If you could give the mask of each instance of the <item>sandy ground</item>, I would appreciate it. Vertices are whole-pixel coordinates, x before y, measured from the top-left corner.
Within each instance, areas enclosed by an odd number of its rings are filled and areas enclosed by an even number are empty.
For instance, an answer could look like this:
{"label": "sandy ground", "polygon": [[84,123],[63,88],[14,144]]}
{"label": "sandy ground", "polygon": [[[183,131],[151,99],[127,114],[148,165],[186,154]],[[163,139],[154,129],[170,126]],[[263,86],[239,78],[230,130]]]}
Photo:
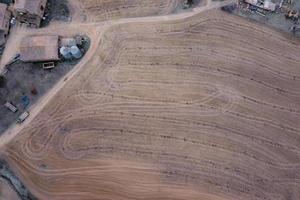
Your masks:
{"label": "sandy ground", "polygon": [[157,15],[166,15],[174,12],[177,8],[181,6],[183,0],[159,0],[161,1],[153,0],[142,1],[136,0],[113,0],[115,1],[107,0],[83,0],[85,1],[76,0],[77,4],[87,15],[87,20],[96,22],[109,20],[114,19],[128,18],[135,17],[143,17]]}
{"label": "sandy ground", "polygon": [[19,51],[19,46],[21,41],[24,36],[25,34],[26,36],[27,29],[23,27],[15,27],[10,30],[10,36],[7,41],[5,46],[6,46],[5,50],[2,57],[0,61],[0,72],[2,72],[3,71],[6,64],[10,62]]}
{"label": "sandy ground", "polygon": [[9,182],[7,182],[2,179],[0,179],[0,200],[20,200],[19,196],[18,195],[11,187],[8,183]]}
{"label": "sandy ground", "polygon": [[[213,5],[209,3],[207,7],[196,9],[190,13],[157,17],[137,18],[89,24],[72,24],[61,32],[68,33],[80,30],[84,31],[92,37],[93,44],[85,59],[40,102],[32,111],[32,117],[22,126],[18,126],[6,133],[1,139],[2,153],[30,190],[40,199],[88,199],[128,199],[227,200],[295,200],[300,198],[300,164],[300,139],[299,135],[300,91],[300,41],[271,29],[263,27],[243,19],[212,9]],[[52,32],[62,26],[58,24],[41,31]]]}

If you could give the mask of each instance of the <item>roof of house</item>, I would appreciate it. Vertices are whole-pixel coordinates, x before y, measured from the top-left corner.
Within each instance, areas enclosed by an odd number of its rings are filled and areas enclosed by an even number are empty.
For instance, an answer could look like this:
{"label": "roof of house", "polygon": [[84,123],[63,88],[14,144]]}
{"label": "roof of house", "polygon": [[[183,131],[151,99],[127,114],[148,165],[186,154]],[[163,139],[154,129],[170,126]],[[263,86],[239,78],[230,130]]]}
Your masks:
{"label": "roof of house", "polygon": [[32,36],[24,38],[21,42],[20,49],[20,59],[25,62],[33,62],[52,61],[59,60],[58,51],[58,43],[59,37],[57,36],[44,35],[42,36]]}
{"label": "roof of house", "polygon": [[276,4],[269,0],[265,0],[264,5],[264,9],[272,11],[275,11],[276,7]]}
{"label": "roof of house", "polygon": [[41,8],[42,5],[44,9],[45,8],[47,1],[41,0],[15,0],[14,9],[17,10],[25,12],[29,12],[29,13],[37,15],[41,17],[43,17],[44,12]]}
{"label": "roof of house", "polygon": [[252,5],[256,5],[258,2],[258,0],[245,0],[245,2],[251,4]]}
{"label": "roof of house", "polygon": [[0,30],[4,30],[7,29],[7,23],[6,16],[8,12],[10,15],[10,13],[7,9],[8,6],[6,4],[0,3]]}
{"label": "roof of house", "polygon": [[251,4],[252,5],[256,5],[258,2],[258,0],[245,0],[245,2]]}

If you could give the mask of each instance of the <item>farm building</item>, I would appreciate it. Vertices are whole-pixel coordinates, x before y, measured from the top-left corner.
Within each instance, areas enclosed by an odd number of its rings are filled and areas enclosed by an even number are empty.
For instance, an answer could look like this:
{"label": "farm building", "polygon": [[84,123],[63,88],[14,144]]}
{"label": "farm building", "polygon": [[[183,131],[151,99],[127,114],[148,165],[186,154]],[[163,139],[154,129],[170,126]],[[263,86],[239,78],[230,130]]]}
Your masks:
{"label": "farm building", "polygon": [[32,36],[24,38],[21,42],[20,49],[20,59],[25,62],[38,62],[51,61],[55,61],[59,60],[58,50],[59,48],[59,38],[58,36],[54,36],[46,35],[48,36],[42,35],[44,36]]}
{"label": "farm building", "polygon": [[6,4],[0,3],[0,46],[4,44],[6,40],[7,35],[9,31],[10,20],[11,18],[11,13],[8,9],[8,6]]}
{"label": "farm building", "polygon": [[245,0],[245,2],[249,4],[257,6],[256,5],[258,4],[258,0]]}
{"label": "farm building", "polygon": [[263,7],[265,10],[274,11],[275,11],[276,7],[276,4],[269,0],[265,0],[264,3]]}
{"label": "farm building", "polygon": [[19,22],[28,24],[33,27],[39,27],[44,14],[46,8],[47,0],[15,0],[14,9],[14,13],[13,13],[15,17]]}
{"label": "farm building", "polygon": [[274,3],[270,0],[258,1],[260,0],[245,0],[245,2],[251,5],[256,6],[269,11],[275,11],[276,8],[276,4]]}

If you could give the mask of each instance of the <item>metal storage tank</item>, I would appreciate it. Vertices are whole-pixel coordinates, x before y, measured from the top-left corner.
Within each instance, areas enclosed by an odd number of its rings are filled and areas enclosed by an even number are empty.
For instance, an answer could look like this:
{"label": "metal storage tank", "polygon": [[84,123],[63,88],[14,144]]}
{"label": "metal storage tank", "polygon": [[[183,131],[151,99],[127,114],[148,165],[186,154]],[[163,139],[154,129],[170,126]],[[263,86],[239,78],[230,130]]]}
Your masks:
{"label": "metal storage tank", "polygon": [[71,47],[71,53],[74,58],[78,59],[82,57],[82,53],[78,47],[74,45],[74,46]]}
{"label": "metal storage tank", "polygon": [[66,59],[71,59],[72,57],[71,51],[69,47],[66,47],[64,46],[60,48],[60,54]]}

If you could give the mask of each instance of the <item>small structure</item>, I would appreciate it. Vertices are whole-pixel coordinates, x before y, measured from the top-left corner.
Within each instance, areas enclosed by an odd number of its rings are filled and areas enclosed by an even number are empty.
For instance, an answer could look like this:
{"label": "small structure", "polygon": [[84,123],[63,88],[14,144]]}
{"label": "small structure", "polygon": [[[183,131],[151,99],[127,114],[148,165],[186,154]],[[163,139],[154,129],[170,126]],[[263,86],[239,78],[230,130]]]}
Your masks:
{"label": "small structure", "polygon": [[30,103],[30,100],[28,96],[23,96],[22,99],[22,104],[25,109]]}
{"label": "small structure", "polygon": [[80,59],[82,57],[82,53],[80,49],[75,45],[70,48],[70,49],[72,56],[76,59]]}
{"label": "small structure", "polygon": [[295,26],[297,25],[293,26],[289,29],[293,32],[292,33],[296,34],[295,33],[299,31],[300,31],[300,26]]}
{"label": "small structure", "polygon": [[245,0],[246,3],[256,6],[258,4],[258,0]]}
{"label": "small structure", "polygon": [[294,21],[298,21],[299,17],[299,13],[298,10],[288,10],[286,14],[285,15],[286,18],[289,19],[293,20]]}
{"label": "small structure", "polygon": [[265,0],[263,5],[263,9],[267,10],[272,11],[272,12],[276,10],[276,4],[274,3],[270,0]]}
{"label": "small structure", "polygon": [[77,42],[75,38],[71,37],[73,38],[62,38],[61,41],[61,46],[69,47],[73,46],[78,44],[75,42]]}
{"label": "small structure", "polygon": [[54,36],[46,35],[47,36],[41,35],[43,36],[32,36],[24,38],[21,42],[20,49],[20,60],[24,61],[25,62],[38,62],[55,61],[59,60],[58,50],[59,46],[58,44],[59,42],[59,38],[58,36]]}
{"label": "small structure", "polygon": [[251,5],[261,8],[265,10],[272,11],[272,12],[276,10],[276,4],[274,3],[270,0],[245,0],[245,2]]}
{"label": "small structure", "polygon": [[33,27],[39,27],[44,15],[45,10],[46,8],[47,0],[15,0],[14,7],[14,11],[13,13],[16,20],[22,23],[25,23]]}
{"label": "small structure", "polygon": [[6,40],[6,38],[8,34],[10,25],[11,13],[8,9],[8,6],[6,4],[0,3],[0,46],[4,44]]}
{"label": "small structure", "polygon": [[76,37],[68,38],[61,38],[60,43],[61,46],[59,51],[62,58],[66,60],[78,59],[82,58],[83,55],[85,50],[81,47],[83,47],[84,39],[82,36],[74,36]]}
{"label": "small structure", "polygon": [[43,69],[53,69],[55,67],[55,63],[53,62],[46,62],[48,63],[43,63]]}
{"label": "small structure", "polygon": [[185,0],[183,6],[184,9],[190,8],[192,6],[193,2],[193,0]]}
{"label": "small structure", "polygon": [[72,58],[72,56],[71,52],[70,47],[66,46],[62,46],[60,49],[60,53],[63,57],[64,59],[68,59],[67,60]]}

